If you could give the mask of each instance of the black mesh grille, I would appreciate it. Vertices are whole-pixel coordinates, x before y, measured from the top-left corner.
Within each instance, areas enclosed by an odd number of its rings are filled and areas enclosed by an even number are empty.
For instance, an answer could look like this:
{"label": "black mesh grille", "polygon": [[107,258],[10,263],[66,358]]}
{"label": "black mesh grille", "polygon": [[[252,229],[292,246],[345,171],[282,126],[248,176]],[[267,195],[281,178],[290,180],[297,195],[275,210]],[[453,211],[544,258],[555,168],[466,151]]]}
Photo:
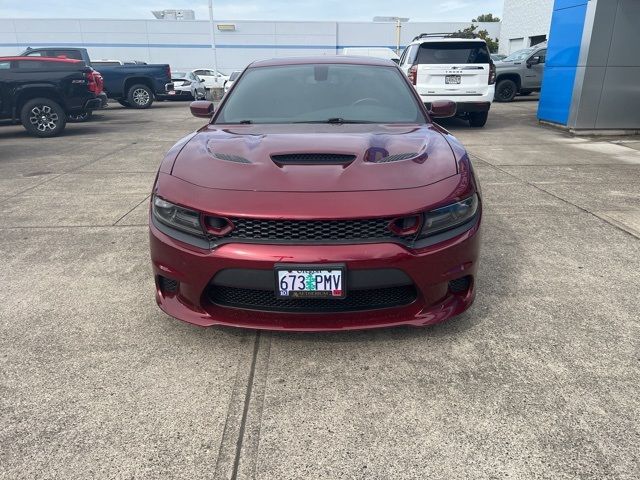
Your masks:
{"label": "black mesh grille", "polygon": [[281,299],[276,297],[274,291],[238,288],[212,285],[208,291],[208,297],[211,302],[218,305],[253,310],[287,312],[302,312],[315,313],[360,311],[375,310],[403,306],[412,303],[417,297],[416,288],[412,285],[385,288],[348,291],[345,299]]}
{"label": "black mesh grille", "polygon": [[280,164],[346,164],[352,162],[356,157],[355,155],[320,153],[296,153],[294,154],[288,154],[272,155],[271,157],[274,162]]}
{"label": "black mesh grille", "polygon": [[[235,228],[223,238],[232,239],[266,241],[275,240],[288,242],[305,241],[330,241],[339,242],[345,240],[357,241],[395,239],[402,238],[394,234],[389,228],[390,219],[381,218],[375,219],[351,220],[265,220],[241,218],[230,218]],[[214,240],[221,237],[211,237]]]}

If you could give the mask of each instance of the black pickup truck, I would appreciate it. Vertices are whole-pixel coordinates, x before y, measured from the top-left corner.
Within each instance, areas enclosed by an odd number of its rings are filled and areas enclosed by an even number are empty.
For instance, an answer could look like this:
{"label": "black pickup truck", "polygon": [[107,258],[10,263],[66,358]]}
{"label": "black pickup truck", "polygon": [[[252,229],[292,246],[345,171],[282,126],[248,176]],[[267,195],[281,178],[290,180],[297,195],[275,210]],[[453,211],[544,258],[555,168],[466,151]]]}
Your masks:
{"label": "black pickup truck", "polygon": [[[125,65],[101,65],[97,68],[104,80],[104,90],[108,97],[114,99],[124,106],[139,109],[149,108],[156,97],[165,94],[172,89],[170,65],[166,64],[127,64]],[[24,56],[42,56],[82,60],[87,66],[92,67],[91,60],[86,49],[82,48],[56,47],[29,48],[19,55]]]}
{"label": "black pickup truck", "polygon": [[21,123],[30,134],[40,137],[51,137],[60,134],[65,128],[67,117],[91,111],[100,107],[102,102],[99,96],[101,89],[99,75],[81,61],[55,58],[0,57],[0,119]]}

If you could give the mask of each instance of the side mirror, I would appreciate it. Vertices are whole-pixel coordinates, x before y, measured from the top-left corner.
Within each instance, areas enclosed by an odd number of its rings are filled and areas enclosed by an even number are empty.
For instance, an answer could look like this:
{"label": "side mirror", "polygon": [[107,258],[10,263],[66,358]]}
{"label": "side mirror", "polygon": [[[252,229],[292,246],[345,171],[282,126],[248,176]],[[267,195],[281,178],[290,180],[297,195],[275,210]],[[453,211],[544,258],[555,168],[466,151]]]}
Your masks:
{"label": "side mirror", "polygon": [[431,103],[431,106],[428,113],[433,118],[447,118],[455,116],[457,110],[457,106],[455,102],[448,100],[436,100]]}
{"label": "side mirror", "polygon": [[191,114],[196,117],[205,118],[209,118],[213,115],[214,111],[214,106],[212,102],[204,100],[197,101],[191,102],[190,107]]}
{"label": "side mirror", "polygon": [[536,65],[540,63],[540,57],[533,57],[526,61],[527,68],[531,68],[534,65]]}
{"label": "side mirror", "polygon": [[399,64],[400,59],[393,58],[391,59],[394,63]]}

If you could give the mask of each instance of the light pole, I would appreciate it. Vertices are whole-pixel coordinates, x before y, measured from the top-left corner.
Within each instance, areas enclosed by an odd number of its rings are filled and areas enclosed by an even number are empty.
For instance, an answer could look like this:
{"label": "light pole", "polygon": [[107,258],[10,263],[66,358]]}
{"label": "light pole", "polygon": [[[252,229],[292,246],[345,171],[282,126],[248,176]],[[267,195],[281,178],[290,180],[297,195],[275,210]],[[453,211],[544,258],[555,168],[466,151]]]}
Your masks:
{"label": "light pole", "polygon": [[403,22],[408,22],[410,19],[406,17],[385,17],[377,16],[373,18],[374,22],[396,22],[396,52],[399,56],[400,54],[401,30]]}
{"label": "light pole", "polygon": [[214,78],[214,82],[217,87],[218,80],[217,57],[216,47],[215,42],[215,29],[213,17],[213,0],[209,0],[208,3],[209,12],[210,30],[210,35],[211,47],[213,52],[214,68],[215,75]]}

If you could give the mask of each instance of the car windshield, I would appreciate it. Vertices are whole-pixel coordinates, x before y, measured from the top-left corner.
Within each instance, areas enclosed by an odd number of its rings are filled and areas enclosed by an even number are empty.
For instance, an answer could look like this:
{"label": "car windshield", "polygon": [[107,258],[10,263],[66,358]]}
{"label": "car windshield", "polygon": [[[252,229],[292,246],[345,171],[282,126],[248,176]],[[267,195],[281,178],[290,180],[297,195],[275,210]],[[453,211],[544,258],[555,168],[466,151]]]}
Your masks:
{"label": "car windshield", "polygon": [[425,118],[408,84],[396,67],[344,64],[305,64],[250,68],[246,71],[222,106],[215,123],[219,124],[254,123],[425,123]]}
{"label": "car windshield", "polygon": [[522,49],[514,52],[509,55],[501,61],[507,62],[510,61],[522,61],[526,59],[534,50],[533,48],[525,48],[527,49]]}
{"label": "car windshield", "polygon": [[487,64],[491,62],[488,50],[486,44],[482,42],[454,41],[456,42],[427,42],[420,45],[417,58],[417,63],[422,64]]}

